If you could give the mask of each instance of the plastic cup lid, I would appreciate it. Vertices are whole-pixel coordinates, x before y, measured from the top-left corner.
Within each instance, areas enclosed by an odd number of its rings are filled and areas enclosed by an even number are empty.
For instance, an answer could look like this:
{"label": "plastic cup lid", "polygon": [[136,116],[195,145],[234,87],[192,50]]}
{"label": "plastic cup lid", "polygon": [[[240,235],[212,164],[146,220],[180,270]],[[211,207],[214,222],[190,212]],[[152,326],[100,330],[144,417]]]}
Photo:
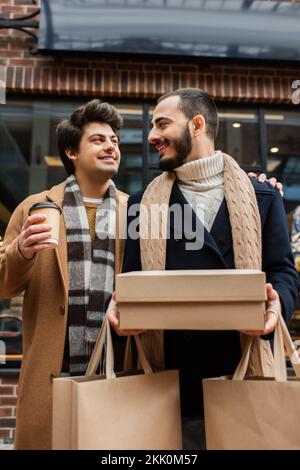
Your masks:
{"label": "plastic cup lid", "polygon": [[62,211],[61,207],[56,204],[57,203],[51,202],[40,202],[35,204],[29,209],[28,214],[30,215],[33,210],[38,209],[49,208],[53,208],[59,210],[60,213],[62,213]]}

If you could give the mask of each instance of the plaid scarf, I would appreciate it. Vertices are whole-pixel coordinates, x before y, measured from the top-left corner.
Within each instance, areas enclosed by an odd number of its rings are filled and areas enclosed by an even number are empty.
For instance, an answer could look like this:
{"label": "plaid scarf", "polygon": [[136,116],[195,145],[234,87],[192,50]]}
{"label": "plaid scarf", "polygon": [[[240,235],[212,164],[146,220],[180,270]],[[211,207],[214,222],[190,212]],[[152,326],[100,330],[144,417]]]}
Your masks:
{"label": "plaid scarf", "polygon": [[68,252],[69,288],[68,309],[70,361],[70,371],[71,375],[84,373],[103,320],[110,299],[114,288],[115,235],[116,217],[116,192],[114,183],[110,181],[109,188],[96,212],[95,240],[92,245],[88,220],[85,207],[83,203],[79,187],[74,175],[68,177],[64,195],[63,210],[66,227]]}

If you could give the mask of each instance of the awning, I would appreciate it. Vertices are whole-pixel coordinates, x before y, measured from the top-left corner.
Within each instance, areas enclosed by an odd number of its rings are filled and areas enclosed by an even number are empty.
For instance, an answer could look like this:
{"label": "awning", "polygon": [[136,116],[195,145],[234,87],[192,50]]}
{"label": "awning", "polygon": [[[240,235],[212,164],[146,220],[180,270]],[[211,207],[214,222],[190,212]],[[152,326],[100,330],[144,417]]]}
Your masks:
{"label": "awning", "polygon": [[300,61],[300,4],[285,2],[241,0],[215,0],[211,1],[197,0],[42,0],[39,40],[39,49],[47,51],[64,51],[143,54],[232,58],[285,60]]}

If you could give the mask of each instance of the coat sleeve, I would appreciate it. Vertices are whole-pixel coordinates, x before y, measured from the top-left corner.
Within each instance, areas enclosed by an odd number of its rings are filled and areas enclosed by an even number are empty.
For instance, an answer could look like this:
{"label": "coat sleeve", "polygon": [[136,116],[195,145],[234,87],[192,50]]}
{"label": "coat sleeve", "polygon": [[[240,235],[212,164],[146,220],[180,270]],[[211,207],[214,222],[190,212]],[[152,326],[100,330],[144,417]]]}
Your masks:
{"label": "coat sleeve", "polygon": [[0,249],[0,298],[10,298],[19,295],[25,288],[30,279],[33,268],[36,260],[36,255],[30,260],[25,259],[21,254],[18,247],[18,243],[19,235],[25,219],[24,202],[17,207],[10,219],[5,235],[2,247]]}
{"label": "coat sleeve", "polygon": [[291,249],[285,213],[282,198],[276,190],[273,190],[273,199],[268,212],[262,231],[263,269],[266,273],[267,282],[272,283],[273,287],[278,293],[280,297],[282,308],[282,313],[286,322],[291,318],[297,304],[298,296],[298,275],[294,265],[294,261]]}

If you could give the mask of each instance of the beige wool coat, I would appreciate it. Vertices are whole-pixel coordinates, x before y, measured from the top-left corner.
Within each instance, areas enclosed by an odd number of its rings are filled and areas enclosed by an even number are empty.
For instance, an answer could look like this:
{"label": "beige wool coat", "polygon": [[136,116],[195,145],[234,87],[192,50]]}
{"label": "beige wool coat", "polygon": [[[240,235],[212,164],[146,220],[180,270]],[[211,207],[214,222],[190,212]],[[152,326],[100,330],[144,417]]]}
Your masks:
{"label": "beige wool coat", "polygon": [[[45,201],[52,201],[62,207],[64,192],[66,181],[46,191],[29,197],[20,204],[13,214],[8,225],[3,245],[0,250],[0,297],[5,298],[14,297],[25,291],[23,307],[23,359],[19,381],[17,408],[17,424],[15,444],[15,449],[51,449],[52,417],[52,379],[60,376],[62,364],[67,325],[68,299],[68,275],[66,231],[63,215],[61,215],[59,246],[53,250],[46,250],[36,254],[32,260],[25,259],[18,250],[18,238],[23,224],[28,214],[28,209],[35,203]],[[115,269],[116,273],[120,272],[124,241],[119,238],[119,225],[124,223],[120,214],[126,214],[126,208],[128,196],[117,190],[117,213]]]}

